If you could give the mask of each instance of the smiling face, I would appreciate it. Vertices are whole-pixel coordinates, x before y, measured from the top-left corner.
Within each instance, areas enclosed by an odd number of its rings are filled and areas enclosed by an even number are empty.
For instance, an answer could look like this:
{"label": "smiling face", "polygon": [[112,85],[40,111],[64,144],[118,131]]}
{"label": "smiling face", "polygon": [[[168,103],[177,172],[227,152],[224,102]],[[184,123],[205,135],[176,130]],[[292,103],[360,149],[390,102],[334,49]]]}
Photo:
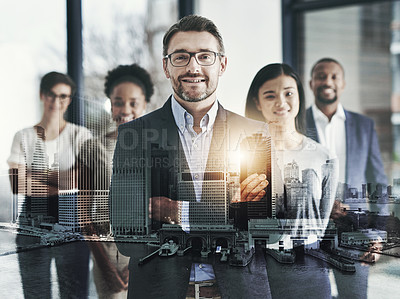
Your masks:
{"label": "smiling face", "polygon": [[127,122],[139,117],[143,115],[146,107],[146,103],[145,96],[141,87],[136,84],[129,82],[122,82],[114,87],[110,95],[112,113],[112,117],[115,122],[119,125]]}
{"label": "smiling face", "polygon": [[44,115],[48,117],[57,117],[62,118],[68,107],[71,102],[71,88],[68,84],[58,83],[51,88],[49,92],[45,93],[44,92],[40,94],[40,98],[44,105]]}
{"label": "smiling face", "polygon": [[265,82],[260,88],[258,92],[258,99],[256,102],[257,109],[261,111],[267,123],[282,126],[295,126],[295,118],[299,111],[299,97],[297,85],[295,79],[289,76],[282,75],[274,79]]}
{"label": "smiling face", "polygon": [[[209,66],[203,66],[199,65],[194,57],[191,58],[188,65],[183,67],[176,67],[172,66],[168,58],[163,60],[163,66],[166,77],[171,80],[172,87],[174,91],[174,97],[178,100],[189,102],[198,102],[210,98],[214,100],[216,97],[215,92],[218,85],[219,78],[226,69],[226,57],[221,57],[217,56],[214,64]],[[205,32],[187,31],[189,32],[177,32],[171,39],[168,48],[168,54],[179,52],[193,52],[208,51],[219,52],[218,41],[212,34]]]}
{"label": "smiling face", "polygon": [[337,101],[344,90],[345,84],[344,76],[342,68],[336,63],[332,62],[322,62],[317,65],[314,70],[310,82],[310,87],[314,94],[316,103],[318,105],[329,105],[333,104],[337,105]]}

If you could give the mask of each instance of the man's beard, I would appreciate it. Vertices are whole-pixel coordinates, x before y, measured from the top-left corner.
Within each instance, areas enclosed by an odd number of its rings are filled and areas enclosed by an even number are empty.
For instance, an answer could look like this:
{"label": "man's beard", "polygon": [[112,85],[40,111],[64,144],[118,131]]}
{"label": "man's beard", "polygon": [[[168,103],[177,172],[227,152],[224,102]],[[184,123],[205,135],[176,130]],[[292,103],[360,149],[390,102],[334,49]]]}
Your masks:
{"label": "man's beard", "polygon": [[335,94],[334,98],[330,99],[327,99],[322,96],[321,95],[321,90],[319,90],[321,89],[317,90],[317,95],[316,97],[317,101],[323,104],[326,104],[327,105],[335,103],[337,100],[337,95]]}
{"label": "man's beard", "polygon": [[189,97],[189,95],[187,95],[182,86],[183,85],[179,85],[177,90],[174,90],[175,92],[179,97],[187,102],[198,102],[202,101],[208,97],[209,96],[207,92],[208,91],[206,91],[198,96],[193,98],[194,97]]}
{"label": "man's beard", "polygon": [[[173,88],[175,93],[182,99],[187,102],[199,102],[204,100],[209,97],[209,96],[215,92],[216,88],[210,91],[207,84],[205,91],[194,97],[189,95],[185,90],[181,83],[180,77],[188,77],[188,75],[184,75],[186,76],[180,76],[179,75],[178,80],[174,80],[174,84]],[[209,78],[206,76],[202,76],[205,78],[205,81],[206,85],[209,81]],[[197,76],[189,76],[193,78],[199,77]]]}

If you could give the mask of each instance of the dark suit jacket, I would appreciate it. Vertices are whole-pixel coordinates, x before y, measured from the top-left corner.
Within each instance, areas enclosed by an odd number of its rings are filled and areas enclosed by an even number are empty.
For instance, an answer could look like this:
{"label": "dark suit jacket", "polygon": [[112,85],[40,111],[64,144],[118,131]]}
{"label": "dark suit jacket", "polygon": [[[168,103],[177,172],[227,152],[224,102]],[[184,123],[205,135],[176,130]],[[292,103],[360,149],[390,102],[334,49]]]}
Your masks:
{"label": "dark suit jacket", "polygon": [[[196,213],[208,213],[209,217],[221,217],[221,206],[229,207],[229,201],[217,202],[212,198],[203,198],[205,192],[215,192],[203,189],[201,202],[194,201],[194,193],[191,175],[181,143],[177,126],[172,113],[170,97],[163,107],[140,118],[119,127],[119,133],[113,160],[113,170],[110,191],[110,218],[112,230],[115,235],[144,234],[149,232],[152,224],[149,216],[148,203],[150,197],[164,196],[174,200],[189,200],[189,219],[191,223],[192,205],[196,205]],[[235,151],[241,144],[241,140],[256,133],[261,133],[268,137],[267,127],[265,123],[247,119],[224,109],[220,104],[213,128],[213,133],[204,176],[213,183],[213,179],[220,182],[228,176],[226,159],[230,151]],[[154,286],[149,284],[149,278],[156,285],[159,279],[164,281],[163,293],[168,294],[169,298],[184,298],[186,294],[187,284],[182,287],[172,283],[165,284],[165,274],[159,273],[148,273],[137,266],[138,260],[147,254],[141,249],[140,244],[117,242],[118,249],[123,254],[131,257],[129,266],[130,272],[128,296],[140,298],[147,296],[152,297]],[[172,277],[182,277],[182,281],[188,282],[190,271],[190,264],[182,266],[178,263],[172,263],[171,270],[168,275]],[[182,184],[186,188],[182,193]],[[217,186],[216,197],[219,190]],[[133,225],[134,229],[130,231]]]}
{"label": "dark suit jacket", "polygon": [[[361,188],[361,185],[367,183],[375,183],[387,184],[387,178],[385,174],[380,152],[378,141],[374,127],[374,123],[373,120],[365,116],[345,110],[346,120],[345,119],[346,141],[346,183],[352,187]],[[311,107],[306,110],[307,131],[306,135],[319,143],[319,138],[314,119]]]}
{"label": "dark suit jacket", "polygon": [[[177,201],[179,191],[177,184],[178,179],[186,182],[184,191],[188,195],[185,200],[194,201],[194,191],[189,169],[172,112],[171,105],[171,99],[169,99],[162,108],[140,118],[119,127],[119,133],[113,160],[113,171],[110,192],[110,211],[111,223],[114,234],[119,235],[149,233],[151,224],[148,213],[148,199],[152,197],[163,196]],[[212,176],[216,176],[216,180],[227,171],[227,158],[230,152],[237,150],[240,145],[241,140],[256,133],[268,136],[267,125],[264,123],[248,119],[226,110],[220,104],[213,129],[213,134],[205,172],[212,181]],[[195,203],[197,213],[218,213],[212,200],[202,198],[201,202]],[[126,228],[135,223],[135,232]],[[139,227],[143,227],[142,232]]]}

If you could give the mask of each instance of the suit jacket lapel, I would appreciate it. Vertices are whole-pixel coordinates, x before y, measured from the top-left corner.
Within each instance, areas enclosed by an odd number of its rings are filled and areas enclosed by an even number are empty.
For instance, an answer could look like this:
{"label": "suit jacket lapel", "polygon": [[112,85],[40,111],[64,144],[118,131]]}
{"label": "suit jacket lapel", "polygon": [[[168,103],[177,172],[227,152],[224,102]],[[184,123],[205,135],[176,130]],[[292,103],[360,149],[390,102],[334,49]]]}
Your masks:
{"label": "suit jacket lapel", "polygon": [[179,164],[184,169],[188,169],[188,164],[179,135],[178,128],[173,115],[171,105],[171,101],[172,99],[171,96],[162,108],[162,112],[161,119],[162,122],[160,127],[162,134],[166,134],[166,136],[162,136],[165,144],[166,141],[168,148],[173,150],[176,154],[175,158],[183,158],[178,162],[183,163],[183,165]]}
{"label": "suit jacket lapel", "polygon": [[306,132],[306,136],[316,141],[316,142],[320,142],[319,139],[318,133],[313,115],[313,113],[311,107],[310,108],[306,110],[306,127],[307,125]]}
{"label": "suit jacket lapel", "polygon": [[[171,97],[170,97],[161,109],[161,121],[159,126],[162,136],[161,136],[164,144],[162,145],[165,146],[174,146],[176,150],[177,149],[179,145],[180,141],[177,126],[175,122],[175,120],[172,113],[171,102]],[[167,136],[163,136],[163,134],[166,135]]]}
{"label": "suit jacket lapel", "polygon": [[[177,183],[179,179],[183,172],[189,172],[189,167],[179,135],[178,128],[173,115],[171,106],[171,102],[172,98],[170,97],[161,109],[161,113],[159,122],[156,127],[158,128],[160,141],[160,146],[168,152],[169,164],[168,166],[170,170],[172,169],[174,184],[173,182],[174,187],[169,191],[173,192],[170,194],[171,198],[176,199],[177,197],[178,186]],[[190,186],[186,187],[191,189],[193,193],[193,186],[189,187]]]}
{"label": "suit jacket lapel", "polygon": [[206,167],[205,171],[224,171],[225,165],[226,151],[227,133],[227,129],[226,110],[218,103],[218,109],[216,117],[213,128],[213,134],[210,146]]}
{"label": "suit jacket lapel", "polygon": [[352,176],[351,169],[350,165],[351,165],[350,157],[356,157],[357,155],[357,151],[355,145],[355,137],[356,135],[355,126],[353,123],[354,121],[350,114],[345,110],[344,110],[346,118],[345,122],[346,142],[346,173],[345,178],[347,183],[348,179],[348,178]]}

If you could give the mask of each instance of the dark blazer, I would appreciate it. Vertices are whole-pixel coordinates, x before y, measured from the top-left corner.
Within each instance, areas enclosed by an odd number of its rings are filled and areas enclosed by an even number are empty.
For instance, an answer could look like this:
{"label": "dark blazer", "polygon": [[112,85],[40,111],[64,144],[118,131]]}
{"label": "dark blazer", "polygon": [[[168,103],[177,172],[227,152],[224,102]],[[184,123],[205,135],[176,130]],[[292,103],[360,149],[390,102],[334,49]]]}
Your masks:
{"label": "dark blazer", "polygon": [[[172,113],[170,98],[162,108],[126,124],[119,126],[118,138],[113,159],[113,171],[110,192],[110,216],[112,231],[117,235],[141,234],[140,227],[144,227],[143,235],[148,233],[155,222],[150,223],[148,199],[152,197],[164,196],[174,200],[181,199],[182,185],[186,188],[183,192],[186,196],[190,206],[196,205],[196,214],[207,213],[216,218],[221,217],[221,205],[229,208],[229,204],[226,200],[217,203],[211,199],[202,197],[200,202],[194,201],[194,190],[191,175],[181,143],[177,126]],[[226,110],[219,105],[213,129],[213,133],[205,171],[204,175],[211,181],[214,175],[216,180],[221,180],[221,176],[226,174],[226,158],[230,151],[235,151],[241,144],[241,140],[256,133],[261,133],[269,137],[265,123],[248,119]],[[149,285],[149,279],[157,285],[158,275],[164,280],[163,294],[168,294],[168,298],[185,298],[188,283],[183,286],[172,283],[165,285],[166,273],[147,273],[143,268],[139,269],[138,260],[146,255],[145,251],[141,250],[140,244],[117,242],[118,249],[123,254],[131,257],[129,268],[134,275],[130,275],[128,297],[142,298],[159,296],[153,285]],[[182,281],[188,281],[191,267],[185,259],[182,263],[174,263],[169,266],[167,275],[173,277],[182,277]],[[137,227],[130,233],[129,228],[134,222]],[[178,180],[185,183],[178,186]],[[192,212],[189,217],[191,223]],[[203,193],[208,192],[203,189]]]}
{"label": "dark blazer", "polygon": [[[373,120],[363,115],[345,110],[346,150],[346,183],[352,187],[361,188],[361,185],[367,183],[375,183],[387,184],[387,178],[385,174],[380,152],[378,141],[374,127]],[[307,133],[305,134],[319,143],[319,138],[314,119],[311,107],[306,110]]]}
{"label": "dark blazer", "polygon": [[[179,190],[177,184],[178,179],[188,182],[185,186],[184,192],[194,201],[194,191],[189,169],[172,112],[170,98],[163,107],[138,119],[120,126],[113,161],[113,170],[110,191],[110,215],[113,232],[117,235],[124,235],[132,233],[125,229],[134,222],[137,227],[143,227],[144,231],[134,231],[133,234],[142,233],[149,233],[151,226],[146,203],[142,201],[154,197],[163,196],[174,200],[178,199],[177,195]],[[248,119],[226,110],[220,104],[213,129],[213,134],[205,171],[208,177],[216,176],[225,175],[227,158],[231,151],[237,150],[240,145],[241,140],[258,132],[268,137],[267,124]],[[200,214],[202,210],[213,211],[213,202],[202,199],[196,209]]]}

